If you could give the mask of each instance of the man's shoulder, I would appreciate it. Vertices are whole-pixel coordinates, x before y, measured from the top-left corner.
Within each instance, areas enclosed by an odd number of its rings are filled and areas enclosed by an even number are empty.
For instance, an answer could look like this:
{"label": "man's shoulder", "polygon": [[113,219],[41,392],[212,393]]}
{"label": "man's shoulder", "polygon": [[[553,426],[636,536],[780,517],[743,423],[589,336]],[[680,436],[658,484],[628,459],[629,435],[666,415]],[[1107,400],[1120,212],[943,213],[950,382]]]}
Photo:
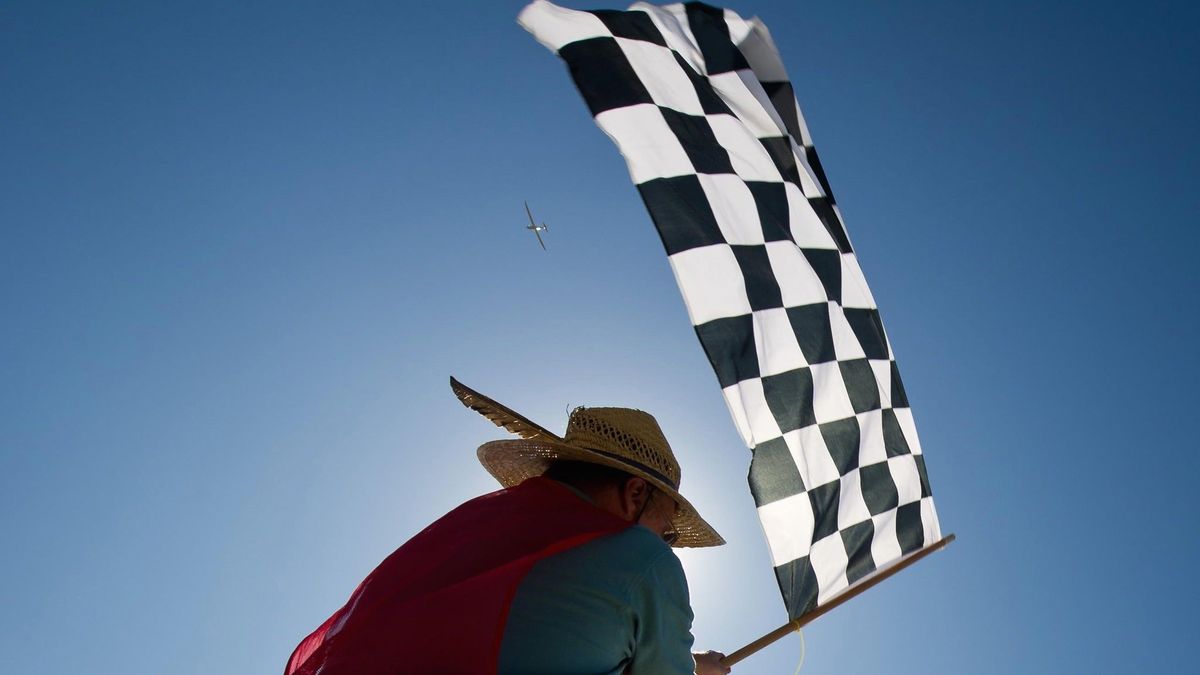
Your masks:
{"label": "man's shoulder", "polygon": [[632,525],[617,532],[596,539],[583,545],[625,551],[637,557],[652,558],[671,554],[671,548],[658,536],[646,527],[639,525]]}
{"label": "man's shoulder", "polygon": [[611,580],[622,578],[626,584],[636,583],[648,576],[683,575],[681,563],[672,550],[662,539],[645,527],[634,525],[618,532],[598,538],[545,561],[548,566],[577,566]]}

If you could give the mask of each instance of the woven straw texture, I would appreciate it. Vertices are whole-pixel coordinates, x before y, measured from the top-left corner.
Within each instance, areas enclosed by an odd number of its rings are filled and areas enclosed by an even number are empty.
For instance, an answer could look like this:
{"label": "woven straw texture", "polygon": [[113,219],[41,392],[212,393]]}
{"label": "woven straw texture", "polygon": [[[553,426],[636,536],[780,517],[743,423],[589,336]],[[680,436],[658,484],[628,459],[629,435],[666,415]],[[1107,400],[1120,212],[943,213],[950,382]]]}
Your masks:
{"label": "woven straw texture", "polygon": [[681,474],[679,464],[654,417],[642,411],[624,408],[576,408],[570,415],[565,438],[560,438],[516,413],[452,379],[452,387],[464,404],[499,425],[525,438],[493,441],[480,445],[477,454],[483,466],[505,487],[514,486],[529,478],[542,475],[553,460],[576,460],[606,465],[645,479],[674,500],[678,506],[670,528],[679,535],[674,547],[703,547],[725,544],[723,539],[679,492]]}

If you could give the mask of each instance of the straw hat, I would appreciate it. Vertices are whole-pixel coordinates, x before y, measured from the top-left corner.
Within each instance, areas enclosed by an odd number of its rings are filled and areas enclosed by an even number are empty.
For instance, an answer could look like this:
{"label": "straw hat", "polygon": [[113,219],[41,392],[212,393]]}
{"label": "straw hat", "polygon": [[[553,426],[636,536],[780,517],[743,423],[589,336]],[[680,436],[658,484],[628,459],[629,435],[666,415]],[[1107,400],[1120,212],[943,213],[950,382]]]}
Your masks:
{"label": "straw hat", "polygon": [[452,377],[450,386],[463,404],[522,438],[487,442],[480,446],[477,453],[482,465],[505,487],[514,486],[531,477],[542,475],[553,460],[583,461],[613,467],[645,480],[672,498],[679,507],[671,522],[672,530],[678,534],[674,547],[703,547],[725,544],[723,538],[699,516],[694,507],[679,493],[680,467],[667,441],[653,416],[639,410],[623,408],[577,408],[571,412],[564,437],[559,437],[508,408],[462,384]]}

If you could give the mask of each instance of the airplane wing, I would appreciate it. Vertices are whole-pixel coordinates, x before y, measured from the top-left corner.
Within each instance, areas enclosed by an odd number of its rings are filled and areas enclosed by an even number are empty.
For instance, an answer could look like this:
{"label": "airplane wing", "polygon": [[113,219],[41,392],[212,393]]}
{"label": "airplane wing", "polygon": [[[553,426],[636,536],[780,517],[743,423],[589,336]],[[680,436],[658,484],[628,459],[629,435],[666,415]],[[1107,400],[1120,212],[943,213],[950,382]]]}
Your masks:
{"label": "airplane wing", "polygon": [[531,226],[536,228],[536,224],[533,218],[529,206],[526,200],[524,203]]}
{"label": "airplane wing", "polygon": [[539,242],[544,250],[546,250],[546,248],[544,242],[541,237],[539,231],[535,226],[534,230],[535,234],[537,237]]}

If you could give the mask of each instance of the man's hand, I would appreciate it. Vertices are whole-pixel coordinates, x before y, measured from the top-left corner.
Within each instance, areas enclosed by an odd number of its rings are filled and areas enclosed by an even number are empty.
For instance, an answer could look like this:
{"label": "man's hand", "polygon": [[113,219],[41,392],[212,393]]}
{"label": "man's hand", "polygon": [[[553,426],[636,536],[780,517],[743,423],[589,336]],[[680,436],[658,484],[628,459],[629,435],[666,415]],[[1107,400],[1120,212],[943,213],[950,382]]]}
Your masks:
{"label": "man's hand", "polygon": [[721,661],[726,655],[712,650],[702,654],[693,654],[696,664],[695,671],[696,675],[725,675],[731,672],[731,668],[721,664]]}

